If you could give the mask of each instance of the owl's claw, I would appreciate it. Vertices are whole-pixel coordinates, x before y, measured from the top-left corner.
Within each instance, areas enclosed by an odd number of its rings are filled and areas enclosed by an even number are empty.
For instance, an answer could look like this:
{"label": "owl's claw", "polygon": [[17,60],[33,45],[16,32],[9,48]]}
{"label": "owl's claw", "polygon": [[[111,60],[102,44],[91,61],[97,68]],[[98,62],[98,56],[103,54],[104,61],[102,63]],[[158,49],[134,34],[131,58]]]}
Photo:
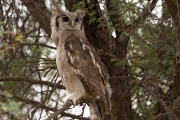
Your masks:
{"label": "owl's claw", "polygon": [[70,95],[68,99],[71,100],[74,106],[78,105],[80,102],[80,98],[82,97],[80,97],[74,93],[70,94]]}

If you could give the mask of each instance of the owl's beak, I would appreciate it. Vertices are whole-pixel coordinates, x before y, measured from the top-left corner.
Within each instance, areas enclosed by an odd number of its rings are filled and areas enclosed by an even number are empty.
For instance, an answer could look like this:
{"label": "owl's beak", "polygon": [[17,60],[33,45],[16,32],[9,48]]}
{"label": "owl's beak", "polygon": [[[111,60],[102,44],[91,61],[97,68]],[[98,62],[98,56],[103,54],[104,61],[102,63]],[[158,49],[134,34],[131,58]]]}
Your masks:
{"label": "owl's beak", "polygon": [[71,26],[74,27],[75,23],[72,19],[71,24]]}

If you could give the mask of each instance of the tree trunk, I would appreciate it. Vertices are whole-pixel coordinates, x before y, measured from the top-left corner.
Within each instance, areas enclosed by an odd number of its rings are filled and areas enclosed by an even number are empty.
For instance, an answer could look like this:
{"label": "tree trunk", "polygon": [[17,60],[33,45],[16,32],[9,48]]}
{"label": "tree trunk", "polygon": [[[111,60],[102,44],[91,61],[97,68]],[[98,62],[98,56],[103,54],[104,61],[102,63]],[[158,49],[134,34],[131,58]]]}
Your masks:
{"label": "tree trunk", "polygon": [[[98,27],[98,23],[93,23],[89,24],[89,20],[88,16],[86,16],[84,22],[85,32],[88,39],[92,45],[96,48],[100,50],[103,50],[105,53],[102,52],[103,53],[100,52],[102,59],[104,63],[108,69],[111,76],[127,76],[127,70],[126,63],[125,63],[121,66],[117,66],[111,61],[111,57],[106,55],[105,52],[106,53],[111,53],[111,54],[116,56],[120,61],[124,61],[126,57],[128,41],[129,41],[129,35],[127,38],[126,36],[122,39],[118,41],[113,39],[110,32],[105,25],[105,27],[102,26]],[[113,93],[111,98],[112,106],[112,113],[114,116],[116,120],[133,120],[133,117],[131,103],[130,93],[128,90],[129,84],[129,80],[127,79],[114,79],[109,81],[112,87]],[[96,11],[96,18],[100,18],[102,15],[100,8],[98,5],[98,1],[97,0],[93,0],[88,3],[89,11],[94,10]],[[72,5],[79,2],[79,0],[75,0],[71,1],[72,0],[66,0],[65,2],[66,8],[70,11],[72,11]],[[115,44],[114,48],[110,46],[110,43]],[[124,93],[126,93],[126,94],[123,98]],[[111,43],[114,42],[116,43]]]}

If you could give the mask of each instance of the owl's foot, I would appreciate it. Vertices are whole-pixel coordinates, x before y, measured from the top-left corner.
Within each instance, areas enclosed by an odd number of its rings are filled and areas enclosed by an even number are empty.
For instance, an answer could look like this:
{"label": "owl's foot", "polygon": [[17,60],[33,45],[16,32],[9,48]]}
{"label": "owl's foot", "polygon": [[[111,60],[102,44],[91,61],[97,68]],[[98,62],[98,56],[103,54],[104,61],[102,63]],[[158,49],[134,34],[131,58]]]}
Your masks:
{"label": "owl's foot", "polygon": [[68,99],[72,101],[74,106],[79,104],[80,102],[81,96],[77,95],[79,94],[71,93]]}

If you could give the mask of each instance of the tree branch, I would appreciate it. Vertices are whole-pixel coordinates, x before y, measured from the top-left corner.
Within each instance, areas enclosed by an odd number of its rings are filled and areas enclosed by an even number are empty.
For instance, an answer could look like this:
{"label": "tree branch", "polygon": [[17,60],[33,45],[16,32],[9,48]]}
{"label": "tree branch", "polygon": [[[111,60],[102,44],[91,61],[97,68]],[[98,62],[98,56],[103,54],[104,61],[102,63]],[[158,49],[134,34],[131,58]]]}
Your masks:
{"label": "tree branch", "polygon": [[150,15],[151,15],[152,12],[156,5],[158,1],[159,0],[151,0],[153,1],[144,8],[143,8],[142,12],[143,11],[139,17],[132,22],[132,24],[128,25],[127,28],[129,30],[135,30],[133,29],[137,28],[138,25],[139,27],[139,25],[144,23],[145,19]]}
{"label": "tree branch", "polygon": [[[57,108],[50,107],[45,105],[42,105],[42,104],[38,102],[33,100],[29,100],[19,96],[15,95],[12,96],[17,100],[25,103],[28,104],[34,105],[42,109],[44,109],[50,111],[54,111],[52,112],[58,111]],[[66,117],[70,117],[75,119],[84,120],[90,120],[87,118],[83,118],[79,116],[68,113],[67,113],[63,111],[62,113],[61,111],[61,116]]]}
{"label": "tree branch", "polygon": [[61,114],[72,105],[72,101],[68,100],[63,106],[63,107],[55,112],[49,116],[46,120],[50,120],[55,117],[59,115],[60,114]]}
{"label": "tree branch", "polygon": [[21,0],[23,4],[27,7],[31,15],[39,22],[41,28],[42,27],[45,31],[49,36],[51,34],[50,23],[50,12],[47,8],[45,4],[44,0]]}
{"label": "tree branch", "polygon": [[176,52],[176,63],[175,68],[174,81],[174,85],[176,89],[176,92],[179,97],[180,93],[180,2],[177,0],[165,0],[168,10],[173,19],[174,22],[177,28],[177,35],[176,39],[177,37]]}
{"label": "tree branch", "polygon": [[[58,110],[49,116],[46,120],[51,120],[52,118],[56,117],[60,114],[61,114],[66,110],[72,105],[72,101],[68,99],[65,103],[62,108]],[[88,104],[94,103],[94,100],[85,99],[81,99],[80,104],[81,105],[84,103],[90,103]],[[82,120],[91,120],[89,118],[85,118],[82,117],[78,119]]]}
{"label": "tree branch", "polygon": [[[114,0],[113,2],[109,0],[106,0],[106,5],[109,12],[113,12],[109,15],[111,20],[113,24],[113,26],[118,26],[114,29],[119,29],[120,27],[119,25],[121,25],[121,27],[124,27],[126,26],[126,30],[133,32],[136,27],[137,29],[137,26],[143,23],[144,23],[145,19],[150,15],[152,11],[155,7],[158,1],[159,0],[151,0],[153,1],[149,4],[144,8],[143,8],[142,12],[143,11],[139,16],[138,18],[133,21],[131,21],[133,22],[129,25],[124,25],[124,20],[123,22],[121,18],[120,20],[121,16],[120,17],[119,12],[115,12],[115,11],[119,11],[120,9],[119,3],[120,4],[118,1],[116,5],[114,5]],[[117,30],[116,31],[117,38],[119,38],[119,37],[123,31]]]}
{"label": "tree branch", "polygon": [[29,46],[34,45],[46,47],[52,49],[56,49],[56,47],[51,46],[41,43],[20,43],[21,46],[28,45]]}
{"label": "tree branch", "polygon": [[[32,84],[46,85],[47,86],[54,87],[56,84],[57,83],[46,82],[48,81],[42,81],[34,79],[29,78],[17,77],[11,77],[8,76],[4,77],[0,77],[0,81],[17,81],[26,82]],[[65,89],[65,87],[63,85],[57,84],[57,86],[58,89]]]}
{"label": "tree branch", "polygon": [[180,11],[180,7],[178,7],[178,5],[176,1],[177,0],[165,0],[165,2],[167,6],[169,12],[172,17],[174,22],[176,23],[174,24],[178,25],[179,21],[179,19],[178,16],[179,18],[178,11]]}

